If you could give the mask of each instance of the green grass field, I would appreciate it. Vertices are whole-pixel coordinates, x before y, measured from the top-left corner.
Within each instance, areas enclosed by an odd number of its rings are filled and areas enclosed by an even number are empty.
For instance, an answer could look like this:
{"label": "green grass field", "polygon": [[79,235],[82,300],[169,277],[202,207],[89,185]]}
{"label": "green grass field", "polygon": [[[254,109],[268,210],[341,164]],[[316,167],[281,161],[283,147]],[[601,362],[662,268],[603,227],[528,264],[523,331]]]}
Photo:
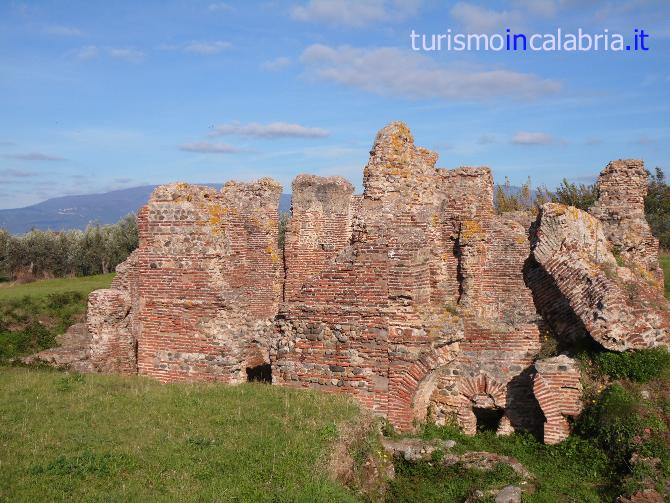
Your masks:
{"label": "green grass field", "polygon": [[96,289],[105,288],[109,288],[115,273],[110,274],[79,277],[48,279],[22,284],[0,283],[0,300],[7,299],[17,299],[26,296],[40,297],[55,293],[61,293],[75,291],[85,295]]}
{"label": "green grass field", "polygon": [[670,299],[670,253],[666,252],[662,252],[660,255],[660,262],[664,272],[665,280],[665,296]]}
{"label": "green grass field", "polygon": [[145,378],[104,375],[77,375],[45,370],[0,367],[0,501],[159,501],[312,502],[357,501],[348,491],[328,478],[327,457],[340,425],[355,418],[359,411],[352,401],[343,397],[260,384],[229,386],[213,384],[177,384],[163,385]]}

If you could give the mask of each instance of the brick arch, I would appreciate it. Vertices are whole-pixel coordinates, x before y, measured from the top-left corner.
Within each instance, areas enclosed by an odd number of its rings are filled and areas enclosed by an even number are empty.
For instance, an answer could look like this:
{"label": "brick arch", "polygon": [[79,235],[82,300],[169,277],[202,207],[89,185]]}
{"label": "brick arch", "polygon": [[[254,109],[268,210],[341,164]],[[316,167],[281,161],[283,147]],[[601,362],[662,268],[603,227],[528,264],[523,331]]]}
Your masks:
{"label": "brick arch", "polygon": [[489,397],[492,401],[494,406],[502,408],[506,407],[506,386],[499,383],[486,374],[480,374],[475,377],[468,377],[459,381],[459,390],[462,395],[474,403],[478,397]]}
{"label": "brick arch", "polygon": [[397,428],[403,431],[411,430],[414,425],[415,420],[424,420],[426,415],[418,410],[425,401],[427,411],[428,400],[437,383],[437,374],[440,368],[444,367],[453,361],[454,355],[450,347],[446,345],[439,348],[435,348],[422,354],[418,360],[409,365],[404,365],[389,369],[389,394],[388,401],[389,405],[388,416],[389,421]]}
{"label": "brick arch", "polygon": [[[473,407],[492,408],[506,409],[507,404],[506,391],[506,386],[496,381],[486,374],[480,374],[474,377],[467,377],[460,380],[458,387],[460,394],[460,404],[457,414],[457,420],[462,429],[465,434],[472,435],[476,433],[477,427],[477,420],[473,411]],[[508,427],[509,420],[504,416],[500,423],[506,430]]]}

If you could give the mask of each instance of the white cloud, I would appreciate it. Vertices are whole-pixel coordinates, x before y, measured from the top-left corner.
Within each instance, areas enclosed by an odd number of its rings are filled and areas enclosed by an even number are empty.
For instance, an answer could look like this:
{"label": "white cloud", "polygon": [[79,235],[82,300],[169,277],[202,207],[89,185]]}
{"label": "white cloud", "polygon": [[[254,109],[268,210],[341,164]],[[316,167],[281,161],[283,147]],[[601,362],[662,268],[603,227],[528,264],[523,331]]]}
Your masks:
{"label": "white cloud", "polygon": [[293,19],[306,22],[322,22],[328,24],[359,28],[375,23],[402,20],[417,13],[421,0],[309,0],[306,4],[294,6],[291,12]]}
{"label": "white cloud", "polygon": [[491,134],[483,134],[478,138],[477,143],[481,145],[484,145],[496,143],[497,139],[495,135]]}
{"label": "white cloud", "polygon": [[64,158],[57,156],[42,153],[38,152],[31,152],[29,153],[5,155],[6,158],[19,160],[26,161],[61,161],[65,160]]}
{"label": "white cloud", "polygon": [[234,135],[267,138],[297,137],[306,138],[317,138],[329,136],[329,132],[321,128],[307,127],[300,125],[281,122],[273,122],[275,123],[263,124],[253,123],[247,124],[231,123],[218,126],[215,129],[210,135],[213,136]]}
{"label": "white cloud", "polygon": [[529,98],[555,93],[560,89],[560,82],[540,78],[532,74],[500,69],[485,69],[478,67],[441,66],[427,56],[414,52],[393,48],[360,49],[348,46],[332,47],[317,44],[309,47],[302,54],[301,61],[305,66],[307,74],[316,78],[362,89],[376,94],[417,98],[470,99],[508,96]]}
{"label": "white cloud", "polygon": [[277,58],[263,62],[261,66],[264,70],[271,71],[277,71],[281,70],[285,68],[291,64],[290,58],[286,57],[277,57]]}
{"label": "white cloud", "polygon": [[517,132],[512,138],[512,143],[519,145],[544,145],[548,144],[553,143],[554,140],[550,134],[539,132]]}
{"label": "white cloud", "polygon": [[451,17],[460,24],[464,31],[472,33],[484,33],[503,32],[507,28],[518,30],[534,17],[541,18],[554,18],[561,7],[565,7],[566,0],[512,0],[509,4],[509,8],[504,10],[496,10],[467,2],[458,2],[450,10]]}
{"label": "white cloud", "polygon": [[56,36],[73,37],[82,36],[83,32],[77,28],[73,27],[58,25],[50,25],[52,26],[47,26],[44,30],[47,34]]}
{"label": "white cloud", "polygon": [[94,45],[88,45],[90,46],[85,46],[75,50],[73,54],[75,58],[81,61],[87,61],[98,57],[100,50]]}
{"label": "white cloud", "polygon": [[513,3],[515,7],[523,9],[529,13],[548,18],[555,16],[559,9],[560,4],[564,3],[564,0],[514,0]]}
{"label": "white cloud", "polygon": [[452,7],[450,11],[451,16],[462,26],[465,31],[472,33],[480,33],[503,32],[507,28],[515,29],[523,20],[523,14],[519,11],[497,11],[476,5],[464,2],[459,2]]}
{"label": "white cloud", "polygon": [[242,150],[229,144],[222,143],[199,142],[180,145],[179,149],[183,151],[201,153],[227,154],[243,152]]}
{"label": "white cloud", "polygon": [[145,56],[144,52],[135,49],[129,48],[108,48],[107,52],[110,57],[134,63],[138,63],[142,61]]}
{"label": "white cloud", "polygon": [[210,3],[208,6],[208,10],[211,12],[220,12],[233,11],[234,9],[232,6],[226,3],[220,2],[216,2],[218,3]]}
{"label": "white cloud", "polygon": [[15,178],[25,178],[38,176],[39,174],[35,172],[31,171],[16,169],[12,169],[8,169],[0,170],[0,177]]}
{"label": "white cloud", "polygon": [[184,45],[183,52],[207,55],[211,55],[219,53],[233,46],[230,42],[222,41],[194,41]]}

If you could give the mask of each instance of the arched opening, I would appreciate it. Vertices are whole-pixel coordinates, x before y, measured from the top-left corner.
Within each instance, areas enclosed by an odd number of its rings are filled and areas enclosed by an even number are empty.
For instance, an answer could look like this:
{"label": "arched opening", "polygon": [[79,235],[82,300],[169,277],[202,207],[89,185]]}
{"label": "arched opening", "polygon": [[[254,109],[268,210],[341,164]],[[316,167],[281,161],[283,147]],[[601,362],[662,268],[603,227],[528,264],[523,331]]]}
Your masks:
{"label": "arched opening", "polygon": [[264,363],[259,365],[251,367],[246,367],[247,382],[253,382],[272,383],[272,369],[270,364]]}
{"label": "arched opening", "polygon": [[473,407],[473,412],[476,419],[476,430],[478,433],[485,432],[497,432],[500,426],[501,420],[504,414],[504,410],[501,408],[487,408]]}

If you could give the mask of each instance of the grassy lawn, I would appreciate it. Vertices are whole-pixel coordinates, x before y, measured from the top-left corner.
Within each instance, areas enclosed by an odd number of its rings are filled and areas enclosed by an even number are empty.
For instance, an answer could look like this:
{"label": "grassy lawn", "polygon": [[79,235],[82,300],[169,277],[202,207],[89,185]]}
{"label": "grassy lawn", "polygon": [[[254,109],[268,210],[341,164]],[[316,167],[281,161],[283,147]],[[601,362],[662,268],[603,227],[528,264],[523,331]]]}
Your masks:
{"label": "grassy lawn", "polygon": [[0,283],[0,300],[9,299],[17,299],[26,296],[40,297],[55,293],[61,293],[75,291],[85,295],[96,289],[105,288],[109,287],[114,276],[114,272],[109,274],[79,277],[48,279],[22,284]]}
{"label": "grassy lawn", "polygon": [[660,262],[664,272],[665,280],[665,293],[666,297],[670,299],[670,253],[666,252],[661,252],[660,257]]}
{"label": "grassy lawn", "polygon": [[326,469],[327,451],[336,437],[339,424],[356,418],[358,409],[351,401],[342,397],[259,384],[228,386],[212,384],[177,384],[163,385],[145,378],[104,375],[77,375],[45,370],[0,367],[0,501],[191,501],[280,502],[357,501],[346,489],[329,480]]}

